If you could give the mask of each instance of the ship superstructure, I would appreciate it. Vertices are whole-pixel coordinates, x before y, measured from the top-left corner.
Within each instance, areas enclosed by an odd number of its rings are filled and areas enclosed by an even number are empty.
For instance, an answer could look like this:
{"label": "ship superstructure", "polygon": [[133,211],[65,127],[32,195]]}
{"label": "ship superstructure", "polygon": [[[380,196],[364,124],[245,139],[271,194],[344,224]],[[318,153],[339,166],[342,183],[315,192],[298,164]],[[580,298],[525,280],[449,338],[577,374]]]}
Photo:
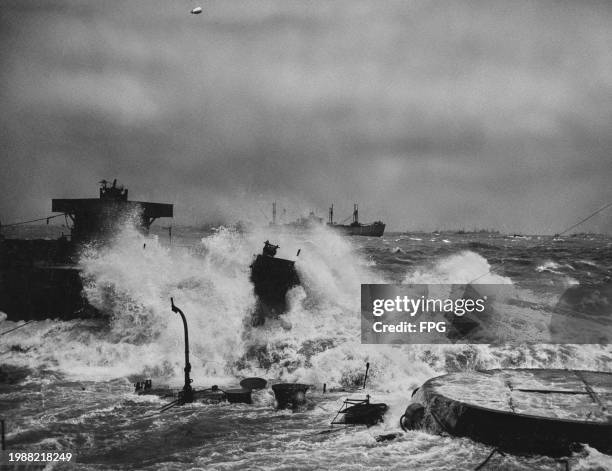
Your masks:
{"label": "ship superstructure", "polygon": [[3,238],[0,234],[0,311],[5,312],[10,320],[22,320],[52,318],[65,319],[96,316],[97,312],[87,301],[82,293],[83,285],[78,264],[78,254],[84,243],[104,244],[110,241],[124,223],[129,223],[146,234],[156,218],[173,216],[173,205],[128,200],[128,189],[118,186],[115,179],[112,183],[102,180],[98,198],[78,199],[52,199],[52,211],[65,214],[72,222],[70,238],[63,235],[56,240]]}

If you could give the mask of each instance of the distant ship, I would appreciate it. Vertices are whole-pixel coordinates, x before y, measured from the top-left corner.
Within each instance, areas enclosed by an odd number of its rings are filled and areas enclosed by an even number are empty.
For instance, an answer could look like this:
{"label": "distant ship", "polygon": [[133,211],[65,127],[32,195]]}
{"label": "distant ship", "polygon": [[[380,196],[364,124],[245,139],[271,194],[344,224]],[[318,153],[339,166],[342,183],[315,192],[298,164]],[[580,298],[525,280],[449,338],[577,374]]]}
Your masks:
{"label": "distant ship", "polygon": [[324,225],[324,218],[316,216],[314,212],[311,210],[308,216],[301,216],[296,220],[288,223],[280,224],[280,226],[277,222],[277,215],[276,202],[273,202],[272,209],[272,220],[270,224],[272,226],[279,226],[284,228],[293,229],[311,229],[315,227],[322,226]]}
{"label": "distant ship", "polygon": [[353,222],[348,225],[338,224],[333,221],[333,204],[329,209],[329,222],[327,223],[327,227],[341,232],[346,235],[357,236],[381,237],[383,234],[386,226],[382,221],[378,221],[364,224],[359,222],[358,209],[358,205],[354,203],[353,218]]}
{"label": "distant ship", "polygon": [[303,216],[292,222],[283,225],[286,227],[297,229],[306,229],[313,228],[317,226],[323,226],[323,218],[316,216],[314,212],[310,211],[309,215],[307,217]]}
{"label": "distant ship", "polygon": [[[358,205],[354,203],[353,218],[353,222],[348,225],[340,224],[333,222],[333,204],[329,209],[329,220],[325,227],[342,232],[344,235],[357,236],[362,236],[379,237],[383,235],[386,226],[382,221],[378,221],[371,223],[359,223]],[[323,218],[316,216],[312,210],[307,217],[303,216],[292,222],[279,225],[282,227],[292,229],[310,229],[324,225]],[[276,201],[273,205],[271,226],[277,226],[276,209]]]}

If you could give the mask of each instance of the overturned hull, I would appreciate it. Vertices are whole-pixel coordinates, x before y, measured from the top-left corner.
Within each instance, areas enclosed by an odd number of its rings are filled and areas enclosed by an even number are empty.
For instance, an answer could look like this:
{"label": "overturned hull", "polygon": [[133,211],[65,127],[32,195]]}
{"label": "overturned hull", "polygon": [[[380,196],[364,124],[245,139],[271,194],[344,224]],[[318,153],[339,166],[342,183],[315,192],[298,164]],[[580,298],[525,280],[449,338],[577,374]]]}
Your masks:
{"label": "overturned hull", "polygon": [[286,300],[286,295],[289,289],[299,284],[300,282],[295,266],[295,262],[290,260],[282,259],[260,254],[256,258],[251,266],[251,280],[254,285],[254,291],[258,300],[258,305],[252,322],[256,325],[260,325],[268,318],[276,317],[285,312],[288,308]]}
{"label": "overturned hull", "polygon": [[612,373],[585,371],[544,369],[503,369],[477,372],[454,373],[431,379],[418,389],[402,420],[402,424],[410,424],[408,428],[421,428],[434,432],[467,437],[505,450],[553,455],[564,455],[569,454],[572,443],[586,443],[605,453],[612,453]]}

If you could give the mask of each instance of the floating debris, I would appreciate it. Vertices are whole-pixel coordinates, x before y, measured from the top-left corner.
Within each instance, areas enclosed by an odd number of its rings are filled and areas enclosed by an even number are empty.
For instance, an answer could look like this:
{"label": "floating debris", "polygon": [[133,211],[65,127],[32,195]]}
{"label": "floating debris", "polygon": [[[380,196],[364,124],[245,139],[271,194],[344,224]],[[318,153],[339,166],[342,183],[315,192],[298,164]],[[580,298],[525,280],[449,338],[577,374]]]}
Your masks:
{"label": "floating debris", "polygon": [[370,403],[370,397],[368,394],[365,399],[346,399],[334,418],[331,423],[333,425],[337,424],[348,425],[361,425],[372,426],[384,421],[384,416],[388,409],[387,403]]}
{"label": "floating debris", "polygon": [[280,383],[272,385],[272,387],[276,400],[278,409],[296,409],[306,404],[306,393],[310,386],[310,385],[298,383]]}
{"label": "floating debris", "polygon": [[254,390],[265,389],[268,382],[264,379],[256,377],[252,377],[250,378],[246,378],[240,381],[240,386],[245,389]]}

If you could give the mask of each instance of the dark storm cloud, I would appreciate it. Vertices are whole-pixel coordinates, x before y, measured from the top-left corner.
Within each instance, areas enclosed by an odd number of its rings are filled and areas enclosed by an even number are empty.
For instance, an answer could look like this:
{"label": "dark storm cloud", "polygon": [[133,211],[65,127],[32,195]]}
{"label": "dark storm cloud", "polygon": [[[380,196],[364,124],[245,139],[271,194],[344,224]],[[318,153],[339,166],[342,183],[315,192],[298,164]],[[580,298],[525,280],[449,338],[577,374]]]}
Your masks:
{"label": "dark storm cloud", "polygon": [[[612,54],[610,50],[612,9],[607,2],[363,2],[207,1],[203,16],[188,15],[191,2],[28,2],[4,2],[1,11],[2,157],[0,183],[0,216],[3,221],[48,214],[50,197],[95,195],[95,181],[116,176],[128,185],[133,198],[175,202],[180,222],[258,217],[274,198],[291,210],[324,209],[332,200],[343,218],[355,200],[360,202],[364,219],[384,218],[395,229],[447,227],[495,227],[510,231],[555,232],[612,199],[608,181],[612,173]],[[611,230],[605,213],[592,221],[591,229]]]}

